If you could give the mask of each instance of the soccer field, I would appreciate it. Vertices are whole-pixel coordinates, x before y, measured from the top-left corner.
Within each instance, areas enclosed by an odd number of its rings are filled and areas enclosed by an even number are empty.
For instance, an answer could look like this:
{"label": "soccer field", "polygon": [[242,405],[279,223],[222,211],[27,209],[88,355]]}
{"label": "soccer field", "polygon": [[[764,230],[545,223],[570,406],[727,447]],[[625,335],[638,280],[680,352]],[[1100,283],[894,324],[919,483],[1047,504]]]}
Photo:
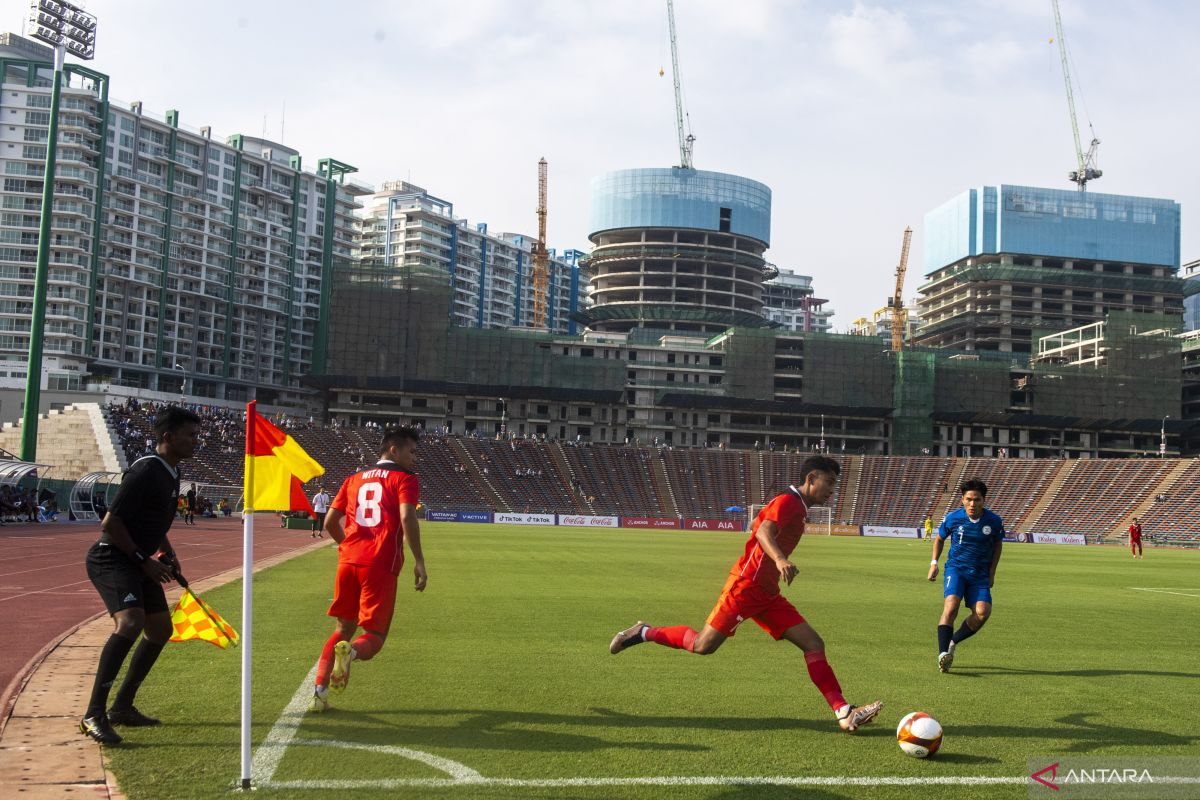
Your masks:
{"label": "soccer field", "polygon": [[[563,798],[1025,797],[1026,759],[1065,755],[1200,756],[1193,697],[1200,673],[1194,634],[1200,614],[1200,552],[1152,550],[1137,562],[1124,549],[1008,544],[999,568],[993,617],[982,632],[959,647],[952,674],[937,672],[935,628],[942,601],[940,584],[926,582],[930,546],[923,541],[805,536],[792,556],[801,573],[785,593],[825,639],[830,661],[850,702],[885,701],[880,719],[851,736],[841,732],[807,674],[801,652],[747,624],[714,655],[702,657],[646,643],[612,657],[606,648],[613,633],[642,618],[653,624],[702,624],[744,542],[744,535],[429,523],[422,526],[430,588],[417,595],[406,565],[390,638],[374,661],[355,664],[349,687],[323,716],[290,713],[312,692],[307,679],[333,623],[323,615],[331,597],[336,555],[331,546],[255,576],[254,742],[257,796],[342,797]],[[139,695],[138,706],[165,721],[161,728],[126,730],[127,744],[108,750],[118,782],[131,799],[228,797],[238,780],[239,655],[197,642],[170,646]],[[905,757],[894,742],[895,723],[913,709],[932,713],[947,730],[941,752],[928,761]],[[204,595],[227,619],[239,626],[240,582]]]}

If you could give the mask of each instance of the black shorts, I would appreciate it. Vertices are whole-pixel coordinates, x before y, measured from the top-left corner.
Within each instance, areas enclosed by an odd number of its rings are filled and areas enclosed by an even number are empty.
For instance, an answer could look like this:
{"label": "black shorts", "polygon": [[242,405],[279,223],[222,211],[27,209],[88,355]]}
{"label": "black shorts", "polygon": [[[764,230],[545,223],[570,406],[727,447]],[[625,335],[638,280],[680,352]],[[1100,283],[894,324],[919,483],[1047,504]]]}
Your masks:
{"label": "black shorts", "polygon": [[135,563],[111,545],[97,542],[89,549],[86,560],[87,572],[110,614],[129,608],[142,608],[147,615],[169,611],[163,586],[147,577]]}

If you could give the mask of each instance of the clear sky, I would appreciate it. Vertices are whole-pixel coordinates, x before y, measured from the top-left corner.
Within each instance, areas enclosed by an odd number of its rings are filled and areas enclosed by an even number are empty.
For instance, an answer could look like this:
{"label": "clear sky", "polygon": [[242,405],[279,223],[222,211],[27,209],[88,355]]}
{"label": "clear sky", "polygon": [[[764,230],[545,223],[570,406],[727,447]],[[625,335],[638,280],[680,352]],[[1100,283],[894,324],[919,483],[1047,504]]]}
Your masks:
{"label": "clear sky", "polygon": [[[536,232],[536,161],[549,159],[549,246],[587,249],[588,183],[595,174],[614,169],[673,165],[678,161],[665,0],[355,0],[211,0],[201,4],[149,0],[91,0],[83,5],[100,18],[95,69],[111,75],[114,98],[143,101],[147,114],[178,108],[186,126],[212,125],[215,135],[266,135],[301,150],[310,169],[326,155],[354,165],[366,184],[405,178],[454,203],[456,213],[498,231]],[[915,231],[906,298],[920,285],[923,214],[968,187],[1006,183],[1069,188],[1074,151],[1049,0],[676,0],[680,58],[698,168],[740,174],[767,183],[775,194],[770,262],[814,277],[818,295],[832,300],[837,331],[880,306],[890,294],[905,224]],[[1089,117],[1101,141],[1099,164],[1105,173],[1091,191],[1172,198],[1183,205],[1183,261],[1200,258],[1200,172],[1187,154],[1200,126],[1200,61],[1194,55],[1200,5],[1190,0],[1061,0],[1078,85],[1077,104],[1086,148]],[[23,2],[12,2],[0,19],[9,30],[21,31]]]}

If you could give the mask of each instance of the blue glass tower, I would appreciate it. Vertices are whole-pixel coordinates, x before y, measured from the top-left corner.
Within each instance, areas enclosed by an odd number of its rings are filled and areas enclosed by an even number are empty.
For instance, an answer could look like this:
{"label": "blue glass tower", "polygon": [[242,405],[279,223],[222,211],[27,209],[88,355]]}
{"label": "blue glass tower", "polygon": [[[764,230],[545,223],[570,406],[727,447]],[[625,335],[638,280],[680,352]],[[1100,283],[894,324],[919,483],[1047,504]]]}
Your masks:
{"label": "blue glass tower", "polygon": [[762,317],[762,281],[768,268],[762,256],[770,240],[771,191],[765,184],[734,175],[674,167],[622,170],[599,175],[591,184],[590,227],[593,307],[574,315],[577,320],[597,330],[624,331],[640,327],[706,333],[718,332],[734,325],[760,327],[772,325]]}

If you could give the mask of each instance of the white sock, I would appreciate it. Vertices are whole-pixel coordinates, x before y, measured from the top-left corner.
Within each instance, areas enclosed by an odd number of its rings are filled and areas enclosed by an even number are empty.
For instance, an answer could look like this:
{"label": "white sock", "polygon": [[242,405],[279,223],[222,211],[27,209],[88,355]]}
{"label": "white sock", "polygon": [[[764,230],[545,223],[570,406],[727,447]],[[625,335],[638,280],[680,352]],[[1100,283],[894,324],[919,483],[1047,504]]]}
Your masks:
{"label": "white sock", "polygon": [[328,687],[320,685],[316,685],[315,690],[315,695],[322,698],[326,697],[328,693]]}
{"label": "white sock", "polygon": [[850,704],[845,704],[834,713],[839,720],[845,718],[850,712],[852,708]]}

